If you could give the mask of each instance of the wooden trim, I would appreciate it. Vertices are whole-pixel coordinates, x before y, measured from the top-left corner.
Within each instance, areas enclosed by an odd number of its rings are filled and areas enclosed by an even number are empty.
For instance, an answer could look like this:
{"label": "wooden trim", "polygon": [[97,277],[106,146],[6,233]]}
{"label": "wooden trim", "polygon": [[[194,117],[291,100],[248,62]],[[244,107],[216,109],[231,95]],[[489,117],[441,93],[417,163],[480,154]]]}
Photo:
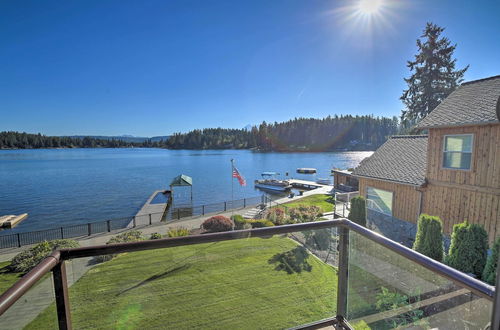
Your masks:
{"label": "wooden trim", "polygon": [[[480,186],[476,186],[464,184],[459,184],[441,181],[435,180],[427,180],[429,186],[430,185],[438,186],[456,189],[472,191],[475,192],[491,194],[500,196],[500,188],[495,188]],[[423,192],[424,191],[428,188],[422,188]]]}

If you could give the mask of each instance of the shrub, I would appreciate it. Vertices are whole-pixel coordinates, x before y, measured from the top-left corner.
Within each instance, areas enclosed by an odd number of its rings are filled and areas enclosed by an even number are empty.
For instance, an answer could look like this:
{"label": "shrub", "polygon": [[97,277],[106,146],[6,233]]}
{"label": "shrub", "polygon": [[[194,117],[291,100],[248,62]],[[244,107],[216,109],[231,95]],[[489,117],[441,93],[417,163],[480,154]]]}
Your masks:
{"label": "shrub", "polygon": [[497,237],[492,248],[492,253],[488,256],[485,268],[484,269],[482,276],[483,281],[484,281],[492,285],[495,285],[496,279],[497,265],[500,252],[500,237]]}
{"label": "shrub", "polygon": [[274,224],[277,225],[282,225],[288,223],[289,217],[286,213],[284,209],[279,207],[275,207],[270,209],[266,217],[269,220]]}
{"label": "shrub", "polygon": [[440,218],[435,216],[431,216],[426,214],[421,214],[418,221],[418,225],[416,237],[413,247],[414,250],[440,262],[443,260],[444,249],[443,245],[442,222]]}
{"label": "shrub", "polygon": [[163,236],[159,233],[156,232],[151,234],[149,239],[152,240],[161,239],[162,237]]}
{"label": "shrub", "polygon": [[366,211],[365,206],[366,202],[364,197],[360,196],[355,197],[350,200],[351,205],[350,212],[349,211],[348,219],[362,226],[366,227]]}
{"label": "shrub", "polygon": [[232,230],[233,225],[230,219],[224,216],[218,215],[210,218],[204,221],[202,225],[202,228],[209,232],[219,232],[228,231]]}
{"label": "shrub", "polygon": [[189,236],[190,232],[187,228],[179,227],[177,228],[170,228],[167,233],[167,235],[169,238],[176,237]]}
{"label": "shrub", "polygon": [[289,223],[298,223],[311,222],[317,220],[322,214],[322,210],[320,207],[313,205],[309,206],[305,205],[300,205],[300,206],[288,209],[288,214],[290,218]]}
{"label": "shrub", "polygon": [[233,215],[232,214],[231,219],[234,223],[235,227],[235,229],[240,230],[238,229],[243,229],[244,226],[246,222],[246,220],[243,216],[239,215]]}
{"label": "shrub", "polygon": [[463,223],[454,225],[451,239],[451,243],[449,253],[446,258],[446,262],[449,266],[466,273],[471,273],[479,277],[481,276],[486,262],[488,245],[488,237],[484,228],[478,224],[470,224],[466,221]]}
{"label": "shrub", "polygon": [[[145,239],[143,237],[141,232],[136,230],[132,230],[132,231],[125,232],[116,236],[115,236],[108,240],[109,241],[105,244],[113,244],[131,242],[141,241]],[[112,259],[118,255],[119,254],[110,254],[106,255],[101,255],[97,256],[94,258],[95,262],[103,262],[108,261]]]}
{"label": "shrub", "polygon": [[72,248],[79,247],[79,243],[73,240],[65,239],[57,240],[45,241],[34,246],[33,247],[18,254],[12,259],[9,269],[14,272],[20,272],[24,273],[29,271],[36,266],[39,262],[52,253],[53,250],[67,248]]}
{"label": "shrub", "polygon": [[[376,309],[380,312],[396,309],[409,305],[408,298],[407,296],[396,292],[393,292],[388,289],[384,287],[381,287],[381,292],[376,295]],[[396,328],[403,327],[407,325],[418,323],[420,319],[424,316],[424,312],[419,309],[415,309],[408,312],[384,319],[384,322],[391,328]]]}
{"label": "shrub", "polygon": [[251,225],[252,228],[256,228],[269,227],[276,225],[275,224],[269,220],[265,219],[258,219],[256,220],[247,220],[247,223]]}

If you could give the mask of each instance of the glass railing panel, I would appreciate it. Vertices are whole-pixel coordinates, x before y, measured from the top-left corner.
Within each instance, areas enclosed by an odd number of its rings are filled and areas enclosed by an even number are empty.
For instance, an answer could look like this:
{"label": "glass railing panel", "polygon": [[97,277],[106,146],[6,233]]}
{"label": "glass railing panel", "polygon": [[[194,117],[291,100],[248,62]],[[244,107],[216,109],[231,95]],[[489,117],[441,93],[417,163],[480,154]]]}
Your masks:
{"label": "glass railing panel", "polygon": [[410,328],[417,329],[484,329],[489,324],[491,317],[492,304],[489,300],[477,296],[466,289],[398,254],[354,232],[349,233],[349,257],[348,302],[347,317],[350,322],[358,326],[366,326],[372,329]]}
{"label": "glass railing panel", "polygon": [[[57,316],[55,308],[53,307],[55,300],[54,287],[53,282],[52,273],[48,273],[31,288],[0,317],[0,327],[2,330],[27,329],[36,329],[28,325],[42,313],[43,313],[43,318],[38,319],[42,323],[48,323],[53,324],[57,329]],[[3,284],[7,281],[9,276],[15,274],[7,273],[0,274]]]}
{"label": "glass railing panel", "polygon": [[[120,254],[111,258],[107,256],[87,260],[77,259],[67,266],[72,269],[69,301],[74,329],[119,329],[123,328],[146,329],[179,329],[192,328],[215,329],[280,329],[297,326],[336,315],[337,270],[335,266],[337,257],[337,237],[333,230],[316,230],[312,231],[261,238],[247,238],[214,243],[209,243]],[[52,306],[43,312],[29,325],[34,328],[53,329],[56,323],[45,322],[45,314],[52,311]]]}

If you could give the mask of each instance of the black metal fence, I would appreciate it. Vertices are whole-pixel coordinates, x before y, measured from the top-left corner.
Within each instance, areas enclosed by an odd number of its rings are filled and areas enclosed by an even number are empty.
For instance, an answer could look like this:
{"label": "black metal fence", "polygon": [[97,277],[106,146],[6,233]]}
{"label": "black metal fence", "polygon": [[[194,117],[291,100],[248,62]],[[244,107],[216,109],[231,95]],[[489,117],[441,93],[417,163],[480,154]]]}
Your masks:
{"label": "black metal fence", "polygon": [[222,202],[197,206],[188,205],[180,206],[173,205],[165,214],[161,213],[152,213],[127,217],[111,219],[102,221],[58,227],[44,230],[4,235],[0,235],[0,249],[20,247],[26,245],[34,244],[50,240],[82,237],[100,233],[110,232],[116,230],[148,226],[154,223],[174,221],[189,217],[200,216],[207,214],[221,212],[238,209],[261,204],[263,203],[263,195],[254,197],[231,201]]}

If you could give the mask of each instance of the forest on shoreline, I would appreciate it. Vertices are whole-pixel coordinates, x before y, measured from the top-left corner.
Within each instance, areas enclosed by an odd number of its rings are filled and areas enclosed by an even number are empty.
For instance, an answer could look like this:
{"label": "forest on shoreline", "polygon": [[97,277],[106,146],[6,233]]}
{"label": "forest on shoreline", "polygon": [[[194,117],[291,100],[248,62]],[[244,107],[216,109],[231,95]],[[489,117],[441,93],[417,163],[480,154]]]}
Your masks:
{"label": "forest on shoreline", "polygon": [[47,136],[40,134],[34,134],[15,132],[0,132],[0,149],[29,149],[52,148],[127,148],[131,147],[154,148],[181,149],[248,149],[266,151],[315,151],[374,150],[386,141],[389,136],[400,133],[400,125],[397,117],[348,116],[329,116],[323,119],[305,118],[299,118],[279,123],[262,123],[249,129],[234,129],[216,128],[198,129],[185,133],[175,133],[166,140],[154,141],[150,139],[140,142],[125,141],[118,138],[67,137]]}

